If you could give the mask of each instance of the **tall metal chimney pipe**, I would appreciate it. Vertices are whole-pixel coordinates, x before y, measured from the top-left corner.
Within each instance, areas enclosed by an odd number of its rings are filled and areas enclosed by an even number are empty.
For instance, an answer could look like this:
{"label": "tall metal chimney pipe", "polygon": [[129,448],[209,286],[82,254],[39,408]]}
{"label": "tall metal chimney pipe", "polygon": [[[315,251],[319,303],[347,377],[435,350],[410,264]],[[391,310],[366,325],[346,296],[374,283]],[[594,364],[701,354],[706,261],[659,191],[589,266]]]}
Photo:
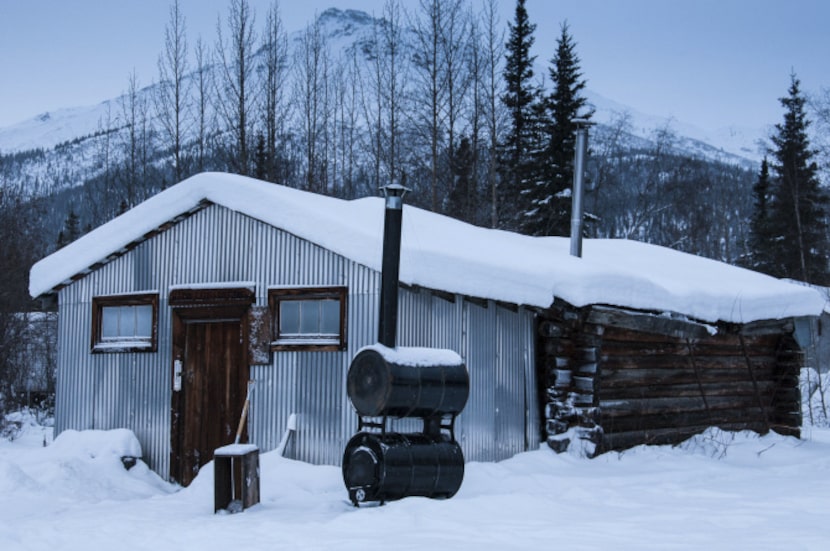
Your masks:
{"label": "tall metal chimney pipe", "polygon": [[570,252],[571,256],[582,257],[583,206],[584,186],[584,177],[585,159],[587,155],[588,129],[591,123],[586,119],[574,119],[577,126],[576,135],[574,170],[572,197],[572,207]]}
{"label": "tall metal chimney pipe", "polygon": [[396,339],[398,308],[398,288],[401,244],[402,216],[403,197],[409,189],[396,183],[382,187],[385,197],[385,209],[381,285],[378,331],[378,342],[390,348],[396,348]]}

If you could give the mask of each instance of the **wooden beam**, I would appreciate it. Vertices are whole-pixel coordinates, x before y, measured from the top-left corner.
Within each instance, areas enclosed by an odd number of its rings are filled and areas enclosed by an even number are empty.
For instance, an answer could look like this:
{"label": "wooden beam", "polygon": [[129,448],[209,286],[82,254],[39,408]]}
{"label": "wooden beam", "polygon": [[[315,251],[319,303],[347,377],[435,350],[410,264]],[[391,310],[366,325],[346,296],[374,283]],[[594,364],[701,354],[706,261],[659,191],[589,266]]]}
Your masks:
{"label": "wooden beam", "polygon": [[685,339],[703,339],[711,336],[710,331],[711,327],[697,322],[642,312],[633,311],[603,306],[591,306],[586,319],[587,323],[623,328],[640,332],[656,334]]}

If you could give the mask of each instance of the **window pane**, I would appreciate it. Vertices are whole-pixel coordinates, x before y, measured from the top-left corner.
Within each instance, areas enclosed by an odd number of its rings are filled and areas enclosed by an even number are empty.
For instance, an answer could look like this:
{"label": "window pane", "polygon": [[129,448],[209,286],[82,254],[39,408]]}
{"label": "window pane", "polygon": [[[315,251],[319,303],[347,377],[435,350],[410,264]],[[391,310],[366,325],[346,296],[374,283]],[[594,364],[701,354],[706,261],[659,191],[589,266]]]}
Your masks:
{"label": "window pane", "polygon": [[273,344],[278,345],[309,345],[309,346],[338,344],[341,339],[342,321],[340,293],[335,290],[319,289],[315,288],[306,293],[299,289],[280,297],[281,293],[269,296],[269,302],[275,303],[279,318],[278,326]]}
{"label": "window pane", "polygon": [[280,325],[279,330],[280,334],[297,334],[299,331],[300,310],[299,301],[281,301],[279,306],[280,310]]}
{"label": "window pane", "polygon": [[319,301],[315,300],[302,300],[304,301],[299,301],[301,306],[300,323],[300,333],[305,334],[319,334],[319,320],[320,314]]}
{"label": "window pane", "polygon": [[340,304],[338,300],[328,299],[321,301],[321,333],[331,335],[339,335],[340,331]]}
{"label": "window pane", "polygon": [[119,307],[104,307],[101,309],[102,321],[102,338],[113,338],[118,337],[118,327]]}
{"label": "window pane", "polygon": [[154,295],[136,295],[93,297],[93,319],[96,319],[94,351],[117,352],[134,350],[155,351],[154,332],[154,320],[157,316],[156,301]]}
{"label": "window pane", "polygon": [[120,316],[119,314],[120,324],[118,336],[123,337],[135,337],[135,324],[136,320],[135,311],[135,307],[129,306],[119,306]]}
{"label": "window pane", "polygon": [[138,337],[150,338],[152,335],[152,305],[142,305],[134,307],[136,316],[136,327],[135,336]]}

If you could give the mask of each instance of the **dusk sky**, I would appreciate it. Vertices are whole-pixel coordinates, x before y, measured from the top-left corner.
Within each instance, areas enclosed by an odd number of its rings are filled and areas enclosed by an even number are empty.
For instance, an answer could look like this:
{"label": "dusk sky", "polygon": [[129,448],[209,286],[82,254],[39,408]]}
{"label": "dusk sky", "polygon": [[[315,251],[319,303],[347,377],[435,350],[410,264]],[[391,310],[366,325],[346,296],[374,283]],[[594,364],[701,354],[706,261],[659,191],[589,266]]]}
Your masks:
{"label": "dusk sky", "polygon": [[[761,127],[779,122],[783,112],[777,99],[786,94],[792,70],[801,80],[805,93],[830,87],[830,0],[526,0],[530,18],[536,25],[534,53],[546,73],[563,20],[569,24],[589,89],[636,110],[712,129],[730,125]],[[0,0],[0,128],[58,108],[92,105],[125,92],[131,71],[135,70],[140,86],[148,85],[157,79],[157,60],[162,47],[170,0]],[[286,30],[298,31],[326,8],[357,9],[380,15],[385,0],[281,0],[280,8]],[[211,46],[215,41],[217,17],[225,18],[229,0],[180,0],[191,48],[199,34]],[[512,20],[515,1],[499,0],[502,25]],[[251,0],[260,27],[271,0]],[[418,0],[401,1],[409,12],[417,10]],[[481,6],[481,0],[471,0],[471,6]]]}

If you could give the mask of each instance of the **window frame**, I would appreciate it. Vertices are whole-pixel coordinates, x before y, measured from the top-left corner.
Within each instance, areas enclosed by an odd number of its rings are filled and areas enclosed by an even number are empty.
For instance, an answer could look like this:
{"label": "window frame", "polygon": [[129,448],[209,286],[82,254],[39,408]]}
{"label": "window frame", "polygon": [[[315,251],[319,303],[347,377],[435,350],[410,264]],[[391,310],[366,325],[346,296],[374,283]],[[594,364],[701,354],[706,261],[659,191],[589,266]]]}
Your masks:
{"label": "window frame", "polygon": [[[92,317],[91,350],[94,353],[154,352],[158,350],[159,293],[137,293],[131,294],[97,296],[92,298]],[[151,334],[149,338],[117,339],[119,338],[107,339],[103,338],[103,309],[107,307],[136,306],[148,306],[152,307],[151,328]]]}
{"label": "window frame", "polygon": [[[303,350],[326,351],[341,351],[347,348],[347,287],[343,286],[326,287],[276,287],[268,289],[268,302],[271,313],[271,351],[299,351]],[[339,301],[339,333],[336,338],[315,337],[311,335],[307,336],[281,337],[280,332],[280,304],[285,301],[318,300],[333,300]]]}

